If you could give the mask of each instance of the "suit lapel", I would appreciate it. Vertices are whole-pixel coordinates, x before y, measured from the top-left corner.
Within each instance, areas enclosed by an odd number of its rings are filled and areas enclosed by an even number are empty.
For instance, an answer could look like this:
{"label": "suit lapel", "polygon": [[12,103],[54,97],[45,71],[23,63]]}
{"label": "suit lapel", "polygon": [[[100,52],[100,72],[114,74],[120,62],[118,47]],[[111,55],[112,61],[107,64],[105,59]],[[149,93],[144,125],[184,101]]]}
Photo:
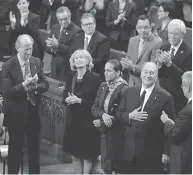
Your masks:
{"label": "suit lapel", "polygon": [[182,41],[182,43],[178,50],[173,58],[172,62],[175,64],[180,65],[181,62],[183,62],[183,59],[187,58],[184,56],[185,52],[184,44]]}
{"label": "suit lapel", "polygon": [[157,94],[157,89],[156,84],[151,94],[144,107],[144,111],[148,111],[152,106],[154,103],[155,105],[155,101],[159,98],[158,92]]}
{"label": "suit lapel", "polygon": [[32,77],[36,74],[38,73],[37,68],[33,60],[33,58],[30,58],[29,60],[30,64],[30,68]]}
{"label": "suit lapel", "polygon": [[99,105],[101,107],[103,107],[104,102],[108,88],[107,84],[105,84],[107,85],[102,87],[102,91],[100,96]]}
{"label": "suit lapel", "polygon": [[93,53],[91,51],[95,45],[96,41],[96,31],[95,31],[90,40],[87,50],[89,53]]}
{"label": "suit lapel", "polygon": [[[144,45],[142,50],[140,54],[136,63],[139,62],[139,61],[142,57],[144,53],[148,47],[149,46],[149,42],[153,41],[152,40],[152,34],[150,34],[150,35],[145,43],[145,45]],[[138,47],[139,49],[139,44]]]}
{"label": "suit lapel", "polygon": [[133,45],[133,50],[134,48],[133,52],[133,56],[134,54],[136,56],[133,61],[133,64],[136,64],[138,60],[138,55],[139,45],[140,39],[139,35],[136,39],[136,42],[132,43]]}
{"label": "suit lapel", "polygon": [[23,75],[19,61],[17,56],[13,59],[15,59],[15,63],[16,63],[14,67],[15,71],[14,70],[15,75],[17,75],[19,81],[22,82],[24,81]]}

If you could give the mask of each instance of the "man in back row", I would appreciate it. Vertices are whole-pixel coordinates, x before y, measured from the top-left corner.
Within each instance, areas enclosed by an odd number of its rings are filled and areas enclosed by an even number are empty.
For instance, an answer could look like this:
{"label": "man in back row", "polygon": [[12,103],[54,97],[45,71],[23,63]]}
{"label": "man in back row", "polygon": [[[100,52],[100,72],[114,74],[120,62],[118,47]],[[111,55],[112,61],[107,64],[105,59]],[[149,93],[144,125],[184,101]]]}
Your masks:
{"label": "man in back row", "polygon": [[95,17],[90,13],[85,13],[81,18],[81,27],[83,31],[84,32],[75,35],[72,39],[72,41],[70,45],[70,55],[75,51],[79,49],[83,49],[88,51],[91,55],[93,59],[94,66],[93,68],[93,72],[95,72],[99,74],[102,79],[104,79],[104,67],[109,57],[110,49],[110,42],[108,38],[99,32],[95,30],[96,28],[96,24]]}

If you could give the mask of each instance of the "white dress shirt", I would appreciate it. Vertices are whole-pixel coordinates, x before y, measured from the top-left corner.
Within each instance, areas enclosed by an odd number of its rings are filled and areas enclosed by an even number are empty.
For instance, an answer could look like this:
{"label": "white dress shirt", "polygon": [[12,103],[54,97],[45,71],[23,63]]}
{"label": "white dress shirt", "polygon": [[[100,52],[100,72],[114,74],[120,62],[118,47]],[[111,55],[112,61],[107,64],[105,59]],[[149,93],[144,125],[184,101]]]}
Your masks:
{"label": "white dress shirt", "polygon": [[190,99],[189,97],[188,103],[192,100],[192,96]]}
{"label": "white dress shirt", "polygon": [[85,32],[85,36],[84,41],[85,42],[87,36],[88,40],[88,45],[91,39],[92,35],[87,35]]}
{"label": "white dress shirt", "polygon": [[175,49],[174,53],[174,57],[182,43],[182,39],[179,44],[175,46],[173,45],[172,44],[170,50],[170,54],[171,54],[173,47]]}
{"label": "white dress shirt", "polygon": [[[21,69],[23,76],[24,80],[25,79],[24,75],[25,77],[25,61],[22,59],[21,58],[18,53],[17,55]],[[29,65],[30,65],[29,60],[28,58],[27,62],[28,60]],[[30,66],[29,67],[30,70]],[[30,71],[31,73],[31,70]]]}
{"label": "white dress shirt", "polygon": [[151,87],[145,89],[144,87],[143,85],[142,85],[140,93],[140,97],[141,96],[144,90],[146,91],[145,97],[144,100],[143,105],[141,109],[142,112],[144,108],[144,107],[148,100],[152,92],[155,85],[156,84],[152,85]]}

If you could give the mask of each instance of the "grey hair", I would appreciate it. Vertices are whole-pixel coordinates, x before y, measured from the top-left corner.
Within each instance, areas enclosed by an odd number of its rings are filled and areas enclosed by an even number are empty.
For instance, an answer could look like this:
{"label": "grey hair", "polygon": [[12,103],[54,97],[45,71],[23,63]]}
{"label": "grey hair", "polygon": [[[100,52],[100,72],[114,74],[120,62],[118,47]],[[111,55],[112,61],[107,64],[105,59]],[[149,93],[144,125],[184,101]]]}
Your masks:
{"label": "grey hair", "polygon": [[76,50],[71,56],[69,60],[71,69],[72,71],[76,71],[75,63],[75,59],[79,57],[83,57],[87,59],[88,63],[87,66],[88,70],[92,71],[90,70],[92,69],[94,65],[93,66],[93,61],[92,57],[88,51],[84,50]]}
{"label": "grey hair", "polygon": [[20,48],[21,43],[27,43],[31,42],[33,46],[34,41],[32,37],[30,35],[26,34],[21,34],[23,35],[19,35],[17,38],[16,42],[15,43],[15,47],[16,49]]}
{"label": "grey hair", "polygon": [[67,12],[68,15],[71,16],[71,13],[68,7],[64,6],[59,7],[56,11],[56,13],[62,13]]}
{"label": "grey hair", "polygon": [[172,19],[168,25],[168,29],[171,25],[175,25],[178,29],[179,28],[182,33],[185,34],[186,32],[186,26],[184,22],[182,20],[178,19],[173,19],[173,21]]}
{"label": "grey hair", "polygon": [[92,18],[95,24],[96,22],[95,17],[90,13],[84,13],[81,18],[80,21],[82,25],[82,21],[85,19]]}
{"label": "grey hair", "polygon": [[192,71],[188,71],[184,73],[181,78],[183,79],[186,84],[187,85],[191,87],[192,87]]}

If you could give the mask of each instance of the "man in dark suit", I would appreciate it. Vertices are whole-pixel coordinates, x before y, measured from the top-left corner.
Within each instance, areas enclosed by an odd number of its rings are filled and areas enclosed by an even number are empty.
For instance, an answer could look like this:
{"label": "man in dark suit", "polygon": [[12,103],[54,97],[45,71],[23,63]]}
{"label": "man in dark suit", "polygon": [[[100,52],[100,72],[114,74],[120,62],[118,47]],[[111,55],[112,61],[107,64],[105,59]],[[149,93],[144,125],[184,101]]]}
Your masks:
{"label": "man in dark suit", "polygon": [[70,52],[71,54],[78,49],[83,49],[88,51],[91,55],[93,59],[94,66],[93,71],[101,75],[99,76],[103,78],[104,78],[104,66],[108,59],[110,50],[110,43],[107,37],[95,30],[96,26],[96,22],[94,16],[90,13],[85,13],[81,18],[81,28],[85,31],[74,36],[70,45]]}
{"label": "man in dark suit", "polygon": [[125,166],[122,173],[144,174],[149,173],[155,174],[159,174],[163,173],[162,159],[168,155],[167,144],[166,145],[163,129],[163,125],[160,119],[161,114],[164,109],[171,118],[174,116],[173,101],[172,96],[168,92],[161,88],[155,85],[157,78],[158,74],[158,70],[156,64],[152,62],[146,62],[142,68],[141,76],[142,82],[142,86],[135,86],[128,88],[118,110],[117,116],[125,125],[126,130],[125,135],[125,146],[123,156],[124,161],[125,159]]}
{"label": "man in dark suit", "polygon": [[171,154],[170,171],[173,174],[192,174],[192,73],[193,72],[189,71],[183,74],[182,79],[182,85],[181,85],[184,95],[188,100],[188,102],[186,106],[178,113],[178,119],[174,121],[168,118],[164,111],[161,118],[162,121],[165,125],[164,129],[165,129],[166,134],[170,136],[172,140]]}
{"label": "man in dark suit", "polygon": [[[52,58],[51,69],[51,77],[63,81],[65,81],[67,77],[67,73],[70,71],[69,56],[69,45],[73,36],[81,31],[80,27],[71,22],[71,15],[70,10],[66,7],[62,6],[64,7],[59,7],[56,12],[57,19],[59,23],[60,24],[56,24],[51,28],[51,32],[50,35],[46,41],[46,46],[45,51],[50,54],[54,56]],[[45,63],[48,60],[44,59]],[[50,72],[45,72],[48,73]]]}
{"label": "man in dark suit", "polygon": [[32,50],[34,41],[29,35],[23,34],[18,37],[16,41],[16,49],[19,53],[3,64],[2,70],[3,74],[3,78],[2,82],[3,86],[4,110],[5,119],[4,120],[4,125],[8,127],[9,137],[8,165],[8,174],[18,174],[19,169],[21,161],[21,157],[22,147],[24,139],[25,133],[27,137],[29,162],[29,173],[36,174],[40,174],[40,166],[39,155],[40,157],[39,147],[40,119],[38,115],[38,108],[40,101],[41,93],[46,92],[49,86],[44,76],[43,72],[41,68],[41,63],[39,59],[32,56]]}
{"label": "man in dark suit", "polygon": [[161,51],[158,57],[158,61],[162,66],[159,71],[159,76],[160,86],[165,89],[172,94],[172,95],[174,99],[174,103],[176,112],[178,112],[186,105],[187,101],[184,96],[181,87],[180,88],[181,82],[181,77],[184,72],[190,70],[192,70],[192,51],[188,46],[183,40],[183,38],[186,32],[186,27],[183,21],[182,21],[178,19],[174,19],[169,23],[168,28],[168,37],[169,43],[161,47]]}

